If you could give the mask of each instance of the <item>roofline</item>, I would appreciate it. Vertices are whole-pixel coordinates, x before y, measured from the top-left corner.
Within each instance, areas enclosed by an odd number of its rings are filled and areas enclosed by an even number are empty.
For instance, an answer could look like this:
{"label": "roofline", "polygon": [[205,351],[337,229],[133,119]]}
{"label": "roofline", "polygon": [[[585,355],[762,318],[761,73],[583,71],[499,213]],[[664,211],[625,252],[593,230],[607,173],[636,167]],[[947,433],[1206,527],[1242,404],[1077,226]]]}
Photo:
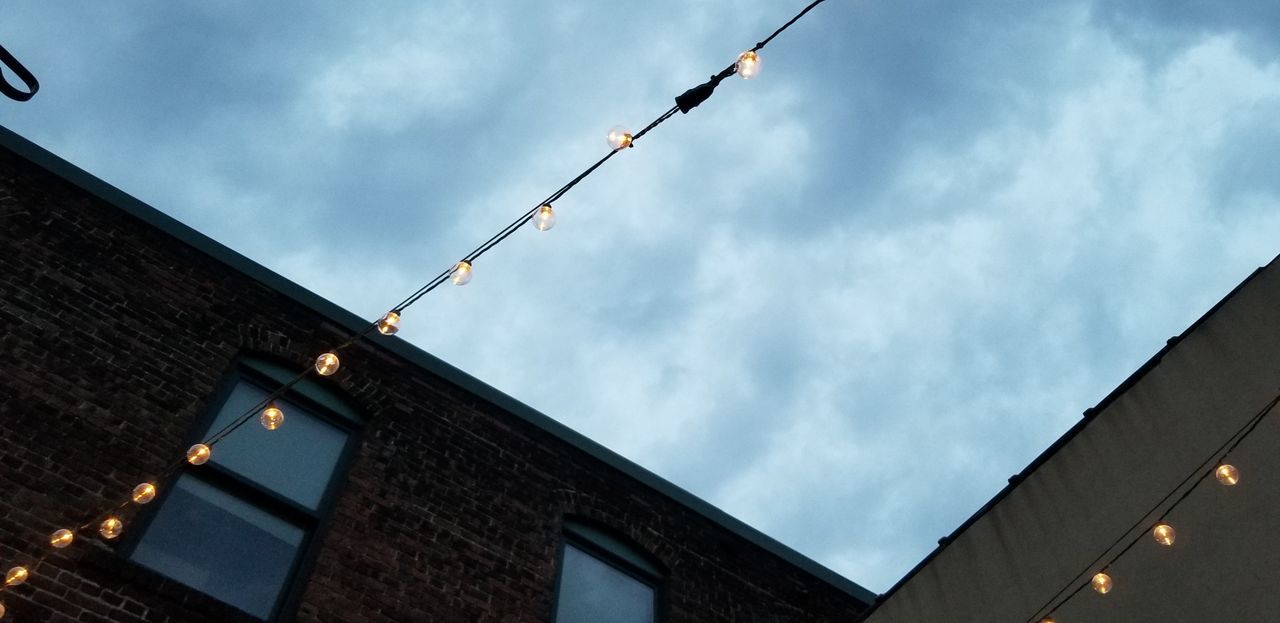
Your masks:
{"label": "roofline", "polygon": [[[869,606],[875,602],[876,594],[846,578],[606,447],[404,340],[368,340],[374,347],[383,349],[451,382],[647,486],[738,536],[756,545]],[[369,321],[312,292],[65,160],[0,124],[0,145],[82,190],[189,245],[302,305],[353,333],[365,330]]]}
{"label": "roofline", "polygon": [[1077,422],[1022,470],[1009,478],[1008,484],[951,533],[939,539],[938,546],[927,555],[905,575],[884,593],[877,597],[874,605],[863,614],[866,618],[923,569],[951,543],[992,509],[1077,435],[1105,409],[1135,385],[1160,363],[1165,355],[1209,318],[1265,269],[1275,264],[1280,254],[1265,266],[1256,269],[1180,334],[1170,338],[1162,348],[1093,407],[1084,410],[1082,419]]}

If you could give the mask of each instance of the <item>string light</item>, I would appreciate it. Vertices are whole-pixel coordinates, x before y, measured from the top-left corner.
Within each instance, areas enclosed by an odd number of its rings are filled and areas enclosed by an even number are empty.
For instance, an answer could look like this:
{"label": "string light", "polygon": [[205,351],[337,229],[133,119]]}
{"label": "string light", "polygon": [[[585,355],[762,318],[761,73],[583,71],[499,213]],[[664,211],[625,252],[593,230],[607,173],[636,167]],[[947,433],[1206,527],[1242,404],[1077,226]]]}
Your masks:
{"label": "string light", "polygon": [[[1158,511],[1161,516],[1166,516],[1183,502],[1212,474],[1224,486],[1235,486],[1239,481],[1239,470],[1225,461],[1258,427],[1280,404],[1280,395],[1275,395],[1236,430],[1218,447],[1137,521],[1102,551],[1086,569],[1076,576],[1040,607],[1027,623],[1038,621],[1039,612],[1047,612],[1051,615],[1087,586],[1091,586],[1101,594],[1111,591],[1111,579],[1105,572],[1096,574],[1087,585],[1077,583],[1079,578],[1107,558],[1109,553],[1120,548],[1105,564],[1104,569],[1111,566],[1131,549],[1145,530],[1134,531]],[[1152,537],[1162,546],[1172,547],[1176,540],[1176,532],[1173,527],[1161,520],[1151,530]],[[1121,547],[1127,539],[1128,544]]]}
{"label": "string light", "polygon": [[192,465],[198,466],[206,463],[211,458],[211,448],[203,443],[198,443],[191,446],[186,453],[186,461]]}
{"label": "string light", "polygon": [[606,137],[608,145],[615,151],[619,151],[632,146],[634,139],[633,135],[625,128],[619,125],[610,129]]}
{"label": "string light", "polygon": [[55,531],[50,538],[50,545],[55,548],[60,549],[65,548],[72,544],[75,537],[72,531],[66,528]]}
{"label": "string light", "polygon": [[284,423],[284,412],[273,403],[263,410],[260,418],[260,422],[263,427],[269,431],[273,431],[279,428]]}
{"label": "string light", "polygon": [[759,74],[761,63],[759,56],[755,51],[747,51],[739,55],[736,65],[736,73],[743,78],[748,80],[753,78]]}
{"label": "string light", "polygon": [[138,504],[146,504],[153,500],[156,494],[156,489],[154,485],[150,483],[141,483],[132,490],[131,499]]}
{"label": "string light", "polygon": [[388,311],[383,317],[378,320],[377,325],[377,329],[381,334],[389,336],[394,334],[399,330],[401,322],[401,317],[396,311]]}
{"label": "string light", "polygon": [[453,268],[450,275],[450,280],[454,285],[461,286],[468,284],[472,278],[472,266],[470,262],[466,261],[459,261]]}
{"label": "string light", "polygon": [[1104,572],[1100,572],[1093,576],[1091,583],[1093,590],[1102,595],[1109,593],[1112,589],[1113,585],[1111,577]]}
{"label": "string light", "polygon": [[[383,335],[393,335],[399,330],[402,311],[446,280],[460,286],[471,282],[473,261],[511,235],[519,225],[531,220],[537,230],[546,231],[552,228],[556,220],[552,204],[620,151],[633,146],[636,141],[678,112],[686,113],[707,99],[719,82],[736,71],[748,79],[759,72],[759,58],[756,52],[824,0],[814,0],[789,21],[706,83],[697,86],[676,98],[676,104],[638,132],[632,133],[620,125],[611,129],[607,137],[611,151],[538,205],[502,230],[443,273],[430,281],[345,344],[349,344],[376,328]],[[197,443],[188,449],[185,459],[192,465],[203,465],[211,456],[211,446],[235,431],[252,417],[260,402],[212,435],[206,443]],[[283,424],[284,414],[272,400],[287,391],[308,374],[304,372],[271,392],[265,400],[268,406],[262,411],[259,419],[264,428],[275,431]],[[319,355],[314,364],[315,371],[324,376],[332,375],[339,369],[340,361],[334,351]],[[118,517],[108,516],[98,525],[98,532],[106,541],[118,538],[123,530],[123,523]],[[154,500],[157,490],[153,483],[145,482],[132,488],[129,499],[138,504],[146,504]],[[29,576],[26,567],[17,566],[10,569],[5,578],[5,587],[24,583]],[[50,544],[57,548],[66,547],[74,541],[75,535],[71,530],[61,529],[51,535]],[[0,617],[4,617],[5,607],[0,603]]]}
{"label": "string light", "polygon": [[105,540],[112,540],[118,537],[122,533],[123,527],[122,521],[118,517],[110,516],[103,520],[99,527],[99,533]]}
{"label": "string light", "polygon": [[5,577],[5,586],[15,586],[20,585],[27,581],[29,574],[27,569],[22,566],[15,566],[8,571]]}
{"label": "string light", "polygon": [[532,221],[534,227],[540,231],[547,231],[554,227],[556,220],[556,216],[551,205],[545,204],[539,207],[537,212]]}
{"label": "string light", "polygon": [[331,376],[340,368],[340,361],[337,355],[331,352],[320,355],[316,360],[314,365],[316,372],[323,376]]}
{"label": "string light", "polygon": [[[751,79],[760,74],[761,60],[755,49],[741,53],[733,66],[736,73],[744,79]],[[633,146],[634,141],[658,123],[634,135],[621,126],[611,129],[608,135],[608,142],[614,153]],[[555,226],[555,214],[549,202],[537,207],[531,219],[535,228],[545,232]],[[329,376],[337,372],[340,365],[339,357],[331,351],[316,358],[315,369],[320,375]],[[455,285],[465,285],[472,279],[472,262],[464,260],[456,264],[447,275]],[[386,314],[373,325],[383,335],[393,335],[399,330],[400,316],[395,310]],[[284,413],[272,403],[261,414],[261,424],[269,430],[275,430],[283,423]],[[1176,533],[1172,526],[1162,522],[1153,527],[1152,536],[1161,545],[1171,548],[1176,538]],[[186,460],[193,465],[203,465],[211,456],[211,448],[204,444],[196,444],[187,449]],[[150,483],[141,483],[132,490],[130,499],[139,504],[147,504],[156,496],[156,487]],[[1239,482],[1239,472],[1233,465],[1222,464],[1213,472],[1222,485],[1233,486]],[[99,533],[106,539],[116,539],[122,532],[123,524],[117,517],[108,517],[99,525]],[[50,536],[50,546],[61,549],[73,544],[76,535],[69,529],[59,529]],[[1105,571],[1094,574],[1090,584],[1095,591],[1104,596],[1113,589],[1112,579]],[[22,585],[29,577],[28,570],[20,565],[9,570],[5,578],[5,586]],[[756,47],[758,49],[822,0],[815,1],[785,26]],[[1040,619],[1041,623],[1055,623],[1055,619],[1050,615]],[[0,618],[6,614],[4,605],[0,603]]]}
{"label": "string light", "polygon": [[1235,466],[1228,464],[1221,464],[1215,471],[1215,477],[1220,483],[1226,486],[1234,486],[1239,482],[1240,476],[1239,471]]}

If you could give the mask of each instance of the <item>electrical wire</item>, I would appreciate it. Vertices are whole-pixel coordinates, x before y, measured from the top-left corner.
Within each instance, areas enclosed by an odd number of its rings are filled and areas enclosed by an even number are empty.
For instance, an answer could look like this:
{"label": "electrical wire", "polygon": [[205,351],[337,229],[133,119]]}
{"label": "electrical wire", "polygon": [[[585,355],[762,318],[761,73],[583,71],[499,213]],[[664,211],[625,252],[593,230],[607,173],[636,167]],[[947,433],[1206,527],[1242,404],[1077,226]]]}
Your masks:
{"label": "electrical wire", "polygon": [[[1039,607],[1032,616],[1027,619],[1027,623],[1035,623],[1051,615],[1082,590],[1090,585],[1089,580],[1077,586],[1078,579],[1095,570],[1104,571],[1113,565],[1146,534],[1146,526],[1151,523],[1150,519],[1167,502],[1194,479],[1194,483],[1163,511],[1159,513],[1157,523],[1165,518],[1195,490],[1240,445],[1274,409],[1280,401],[1278,394],[1240,427],[1168,493],[1156,503],[1109,545],[1081,571],[1075,575],[1052,597]],[[1107,554],[1123,543],[1127,537],[1131,540],[1104,564],[1099,566],[1100,562],[1107,558]],[[1076,587],[1054,606],[1054,602],[1074,586]]]}
{"label": "electrical wire", "polygon": [[[707,82],[691,89],[675,99],[678,103],[631,136],[626,146],[611,151],[561,187],[463,257],[463,262],[471,263],[499,244],[532,219],[541,207],[557,201],[623,149],[634,147],[635,142],[670,118],[677,112],[686,113],[711,96],[716,84],[736,72],[736,64],[731,64]],[[217,431],[207,435],[203,443],[211,448],[242,427],[264,408],[283,396],[294,386],[311,373],[310,366],[283,384]],[[39,87],[34,77],[0,46],[0,61],[11,67],[30,87],[31,92],[25,95],[0,80],[0,91],[16,99],[29,99]],[[456,263],[428,281],[392,308],[392,312],[399,314],[449,279]],[[108,505],[106,510],[96,513],[87,521],[76,528],[73,535],[86,531],[113,514],[127,507],[132,500],[131,494],[121,502]],[[758,51],[824,0],[815,0],[750,50]],[[338,352],[366,336],[378,327],[378,321],[374,321],[328,352]],[[162,482],[183,466],[184,458],[171,463],[157,475],[155,482]],[[47,551],[34,559],[29,572],[33,573],[53,552]],[[12,587],[0,584],[0,594]]]}
{"label": "electrical wire", "polygon": [[786,23],[763,40],[759,42],[753,47],[751,51],[758,51],[763,48],[776,37],[789,28],[806,14],[825,0],[816,0],[803,9]]}

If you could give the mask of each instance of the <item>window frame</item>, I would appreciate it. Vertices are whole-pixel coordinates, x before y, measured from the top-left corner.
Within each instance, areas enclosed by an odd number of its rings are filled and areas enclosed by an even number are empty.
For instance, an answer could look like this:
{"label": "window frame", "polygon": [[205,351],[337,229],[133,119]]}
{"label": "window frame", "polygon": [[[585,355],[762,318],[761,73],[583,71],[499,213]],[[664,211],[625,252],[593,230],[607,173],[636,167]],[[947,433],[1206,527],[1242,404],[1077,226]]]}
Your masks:
{"label": "window frame", "polygon": [[[295,616],[324,539],[333,521],[333,512],[359,448],[362,444],[365,420],[334,389],[307,377],[280,397],[305,409],[308,414],[346,434],[346,440],[315,510],[268,489],[215,462],[194,466],[184,463],[158,484],[158,496],[134,517],[132,526],[122,540],[116,552],[129,562],[254,618],[258,617],[220,599],[133,561],[133,554],[171,493],[178,479],[184,474],[240,499],[274,517],[301,528],[304,533],[297,555],[270,613],[263,621],[274,622],[290,620]],[[282,385],[295,375],[287,367],[261,357],[241,355],[233,361],[188,433],[181,450],[204,440],[205,433],[213,424],[235,388],[242,383],[248,383],[268,392]]]}
{"label": "window frame", "polygon": [[550,623],[558,623],[560,597],[565,567],[565,546],[572,546],[653,590],[653,623],[665,623],[666,617],[668,572],[652,555],[616,531],[595,522],[577,518],[565,518],[562,528],[562,537],[557,547],[556,562],[556,572],[551,610]]}

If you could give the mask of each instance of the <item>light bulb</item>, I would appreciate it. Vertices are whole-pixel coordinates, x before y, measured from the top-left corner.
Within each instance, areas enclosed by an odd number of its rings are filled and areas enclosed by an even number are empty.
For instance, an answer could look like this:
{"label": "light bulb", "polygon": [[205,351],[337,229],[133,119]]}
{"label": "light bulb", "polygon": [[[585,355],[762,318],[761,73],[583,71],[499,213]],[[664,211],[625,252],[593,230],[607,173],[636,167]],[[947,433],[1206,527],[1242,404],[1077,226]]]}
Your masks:
{"label": "light bulb", "polygon": [[15,566],[8,571],[5,577],[5,586],[14,586],[22,584],[28,579],[29,575],[28,570],[22,566]]}
{"label": "light bulb", "polygon": [[399,330],[401,321],[400,315],[394,311],[388,311],[377,323],[377,330],[384,335],[393,335]]}
{"label": "light bulb", "polygon": [[538,210],[532,221],[535,228],[541,231],[546,231],[551,229],[556,224],[556,216],[550,204],[544,204],[538,208]]}
{"label": "light bulb", "polygon": [[456,264],[451,273],[450,278],[454,285],[463,286],[471,281],[473,272],[471,263],[465,261],[461,261]]}
{"label": "light bulb", "polygon": [[52,547],[60,549],[68,546],[73,542],[75,537],[73,532],[68,529],[60,529],[51,534],[50,543]]}
{"label": "light bulb", "polygon": [[1174,529],[1171,525],[1164,523],[1160,523],[1155,526],[1152,533],[1154,539],[1161,545],[1168,547],[1173,545],[1176,538],[1176,533]]}
{"label": "light bulb", "polygon": [[759,74],[761,65],[761,61],[757,53],[753,51],[747,51],[740,54],[736,63],[736,72],[744,79],[751,79]]}
{"label": "light bulb", "polygon": [[4,617],[6,613],[6,609],[2,603],[0,603],[0,618]]}
{"label": "light bulb", "polygon": [[143,483],[136,486],[132,492],[131,497],[134,502],[140,504],[146,504],[153,500],[156,494],[156,487],[150,483]]}
{"label": "light bulb", "polygon": [[616,151],[631,147],[633,140],[633,136],[627,129],[622,126],[615,126],[607,133],[607,141],[610,147]]}
{"label": "light bulb", "polygon": [[1055,619],[1051,616],[1047,616],[1042,619],[1041,619],[1040,623],[1056,623]]}
{"label": "light bulb", "polygon": [[99,526],[99,534],[105,539],[109,540],[117,538],[122,533],[123,525],[122,521],[116,517],[112,516],[105,519]]}
{"label": "light bulb", "polygon": [[1111,577],[1104,572],[1100,572],[1092,577],[1091,584],[1092,588],[1098,593],[1104,595],[1110,592],[1113,586]]}
{"label": "light bulb", "polygon": [[284,418],[284,412],[272,403],[262,413],[260,419],[262,426],[268,430],[276,430],[283,424]]}
{"label": "light bulb", "polygon": [[1227,486],[1235,486],[1239,481],[1240,477],[1239,470],[1231,464],[1222,464],[1215,471],[1215,476],[1220,483]]}
{"label": "light bulb", "polygon": [[186,460],[191,464],[196,466],[205,464],[211,456],[211,448],[203,443],[198,443],[191,446],[186,453]]}
{"label": "light bulb", "polygon": [[335,373],[340,368],[340,361],[336,354],[331,352],[320,355],[315,362],[315,368],[318,373],[323,376],[329,376]]}

